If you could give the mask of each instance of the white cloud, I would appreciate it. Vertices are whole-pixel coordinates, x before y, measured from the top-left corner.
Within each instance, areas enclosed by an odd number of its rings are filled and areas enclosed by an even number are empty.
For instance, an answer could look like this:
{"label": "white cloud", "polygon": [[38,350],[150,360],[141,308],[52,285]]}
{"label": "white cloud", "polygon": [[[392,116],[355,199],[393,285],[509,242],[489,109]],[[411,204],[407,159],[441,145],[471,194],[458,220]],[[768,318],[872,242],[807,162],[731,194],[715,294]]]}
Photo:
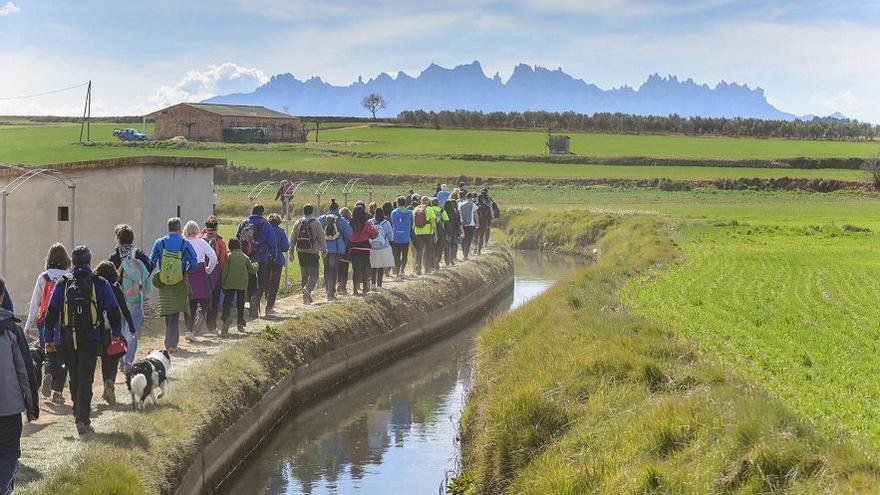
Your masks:
{"label": "white cloud", "polygon": [[11,1],[8,1],[0,7],[0,16],[4,16],[14,14],[19,12],[20,8],[16,4]]}
{"label": "white cloud", "polygon": [[849,89],[837,93],[829,97],[815,97],[811,99],[811,103],[824,107],[832,111],[845,111],[857,108],[858,104],[858,100]]}
{"label": "white cloud", "polygon": [[684,0],[676,2],[648,0],[518,0],[522,4],[535,10],[552,11],[561,11],[574,13],[610,17],[670,16],[688,14],[705,11],[728,3],[732,0]]}
{"label": "white cloud", "polygon": [[166,106],[186,101],[200,101],[216,95],[251,91],[268,81],[268,76],[260,69],[241,66],[234,63],[227,62],[217,65],[211,65],[204,71],[190,70],[181,81],[172,86],[161,86],[152,94],[151,101],[157,106]]}

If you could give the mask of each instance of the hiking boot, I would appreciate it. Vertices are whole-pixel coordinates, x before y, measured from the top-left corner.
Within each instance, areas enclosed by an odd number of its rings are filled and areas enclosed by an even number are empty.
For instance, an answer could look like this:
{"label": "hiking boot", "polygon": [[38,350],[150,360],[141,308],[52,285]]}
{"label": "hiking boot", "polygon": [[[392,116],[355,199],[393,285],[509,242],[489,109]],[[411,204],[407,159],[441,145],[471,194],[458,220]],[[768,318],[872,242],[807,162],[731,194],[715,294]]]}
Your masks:
{"label": "hiking boot", "polygon": [[185,339],[189,342],[197,342],[194,332],[186,332],[185,337]]}
{"label": "hiking boot", "polygon": [[76,426],[78,434],[82,436],[90,433],[94,433],[94,429],[92,428],[90,424],[87,424],[83,422],[76,422]]}
{"label": "hiking boot", "polygon": [[177,349],[177,347],[169,347],[169,348],[165,350],[170,354],[172,354],[176,353]]}
{"label": "hiking boot", "polygon": [[221,329],[219,335],[220,337],[224,337],[228,336],[229,332],[229,325],[225,323],[221,326]]}
{"label": "hiking boot", "polygon": [[267,307],[265,310],[265,316],[268,316],[277,315],[278,313],[275,309],[271,307]]}
{"label": "hiking boot", "polygon": [[303,304],[308,305],[312,304],[313,300],[311,295],[308,291],[304,289],[303,292]]}
{"label": "hiking boot", "polygon": [[41,393],[44,398],[49,398],[51,394],[52,376],[48,374],[43,376],[41,387]]}
{"label": "hiking boot", "polygon": [[132,368],[131,364],[129,363],[123,363],[122,366],[122,370],[121,370],[125,375],[129,374]]}
{"label": "hiking boot", "polygon": [[238,325],[237,328],[238,332],[242,334],[248,333],[246,331],[246,326],[244,325]]}
{"label": "hiking boot", "polygon": [[113,380],[104,380],[104,389],[102,397],[109,405],[115,405],[116,401],[115,390],[115,386]]}
{"label": "hiking boot", "polygon": [[62,405],[66,402],[61,392],[56,391],[52,391],[52,395],[50,401],[54,404],[58,405]]}

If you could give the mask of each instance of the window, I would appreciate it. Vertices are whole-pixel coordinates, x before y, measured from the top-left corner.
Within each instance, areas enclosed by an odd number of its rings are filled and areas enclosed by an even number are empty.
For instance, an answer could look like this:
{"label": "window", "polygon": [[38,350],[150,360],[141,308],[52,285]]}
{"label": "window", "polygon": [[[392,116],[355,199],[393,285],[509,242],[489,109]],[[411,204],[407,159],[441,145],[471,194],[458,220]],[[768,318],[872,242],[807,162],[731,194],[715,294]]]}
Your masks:
{"label": "window", "polygon": [[58,214],[57,214],[59,223],[60,222],[65,221],[69,221],[69,207],[65,206],[59,206],[58,209]]}
{"label": "window", "polygon": [[176,215],[179,219],[181,216],[181,205],[177,205]]}

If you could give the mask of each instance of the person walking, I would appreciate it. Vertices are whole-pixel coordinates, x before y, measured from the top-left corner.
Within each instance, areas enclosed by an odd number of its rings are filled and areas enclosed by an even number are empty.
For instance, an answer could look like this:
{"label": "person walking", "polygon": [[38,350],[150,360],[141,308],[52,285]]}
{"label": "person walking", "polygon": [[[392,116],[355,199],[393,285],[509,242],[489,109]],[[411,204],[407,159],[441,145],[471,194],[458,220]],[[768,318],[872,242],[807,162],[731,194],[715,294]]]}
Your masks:
{"label": "person walking", "polygon": [[352,213],[352,220],[351,225],[353,232],[351,237],[350,250],[350,255],[353,272],[353,295],[358,296],[358,285],[362,286],[362,294],[365,295],[369,292],[370,276],[370,265],[371,239],[375,239],[379,234],[375,227],[369,221],[366,209],[362,204],[356,207]]}
{"label": "person walking", "polygon": [[[117,302],[122,319],[122,324],[129,328],[135,328],[135,324],[132,320],[132,316],[129,310],[123,290],[118,279],[118,272],[112,262],[108,260],[98,264],[95,269],[95,274],[103,278],[109,283]],[[102,397],[108,404],[112,405],[116,404],[115,384],[119,361],[124,356],[111,356],[107,354],[106,349],[111,340],[105,326],[103,338],[104,342],[101,349],[101,367],[104,389]]]}
{"label": "person walking", "polygon": [[53,290],[45,322],[46,328],[59,328],[52,341],[57,347],[61,345],[63,358],[68,369],[75,421],[78,434],[82,435],[93,432],[90,419],[93,381],[99,353],[104,350],[104,327],[109,324],[111,337],[121,337],[121,318],[117,300],[109,283],[90,269],[91,253],[87,246],[77,246],[71,254],[73,268],[70,274],[66,274]]}
{"label": "person walking", "polygon": [[265,315],[270,315],[275,314],[274,306],[279,289],[283,270],[287,263],[287,254],[290,250],[290,245],[285,229],[281,227],[282,217],[276,213],[269,214],[268,220],[274,231],[276,238],[277,251],[275,257],[270,265],[270,271],[266,297],[266,304]]}
{"label": "person walking", "polygon": [[211,304],[212,296],[211,275],[218,265],[218,259],[214,250],[201,236],[201,231],[196,221],[188,221],[184,228],[184,234],[186,241],[190,243],[196,255],[197,265],[188,275],[188,281],[190,289],[189,311],[185,315],[187,330],[185,337],[188,342],[196,342],[196,330],[200,322],[206,321],[209,308]]}
{"label": "person walking", "polygon": [[461,243],[463,259],[467,262],[469,255],[478,223],[478,219],[477,206],[473,200],[473,193],[467,193],[459,205],[459,210],[463,231],[462,241]]}
{"label": "person walking", "polygon": [[325,255],[327,251],[324,230],[321,223],[314,215],[314,205],[307,204],[302,207],[304,215],[293,225],[293,233],[290,244],[295,247],[291,252],[291,261],[293,261],[294,253],[298,256],[301,272],[303,301],[307,306],[313,302],[312,293],[319,280],[319,256]]}
{"label": "person walking", "polygon": [[50,247],[46,260],[46,270],[37,277],[29,306],[24,332],[26,336],[32,326],[37,325],[39,344],[44,351],[46,356],[45,372],[41,386],[41,394],[48,399],[51,395],[51,401],[56,404],[63,404],[64,400],[62,394],[67,377],[67,371],[60,353],[54,344],[47,344],[47,334],[52,335],[58,330],[54,328],[49,329],[45,328],[45,319],[52,293],[59,280],[70,270],[71,262],[70,257],[64,245],[57,243]]}
{"label": "person walking", "polygon": [[264,217],[265,208],[258,204],[253,207],[251,215],[240,223],[236,235],[241,244],[241,251],[257,264],[257,271],[256,280],[249,286],[250,306],[250,316],[254,318],[259,316],[261,300],[267,290],[270,277],[271,266],[277,255],[277,250],[276,236],[274,230]]}
{"label": "person walking", "polygon": [[327,252],[324,257],[324,285],[328,300],[335,300],[339,270],[341,264],[349,264],[341,261],[346,252],[348,241],[352,233],[351,227],[347,219],[340,215],[339,206],[335,198],[331,198],[330,206],[326,214],[320,216],[319,220],[323,227]]}
{"label": "person walking", "polygon": [[448,220],[445,223],[445,229],[446,241],[444,255],[446,266],[454,266],[458,253],[458,246],[460,245],[463,234],[461,216],[456,203],[455,199],[448,199],[444,205],[444,212]]}
{"label": "person walking", "polygon": [[230,322],[230,314],[233,301],[236,301],[237,311],[237,330],[244,334],[246,325],[245,314],[245,293],[248,288],[250,277],[256,273],[253,263],[240,249],[240,241],[236,238],[232,238],[228,244],[229,254],[222,275],[223,302],[221,336],[227,336]]}
{"label": "person walking", "polygon": [[477,253],[480,254],[483,248],[488,246],[490,237],[491,225],[493,219],[496,215],[496,210],[497,206],[488,194],[488,189],[484,188],[477,197],[476,202],[478,209],[479,219],[479,223],[477,231]]}
{"label": "person walking", "polygon": [[439,269],[439,263],[445,252],[447,239],[446,228],[446,224],[449,220],[448,216],[436,197],[431,199],[430,211],[432,212],[435,218],[435,224],[434,249],[432,261],[434,270]]}
{"label": "person walking", "polygon": [[372,271],[371,286],[374,291],[381,291],[383,283],[384,276],[386,269],[395,266],[391,243],[394,236],[394,231],[390,221],[386,219],[384,208],[377,208],[370,222],[377,231],[378,235],[374,238],[370,240],[371,247],[370,258],[370,264]]}
{"label": "person walking", "polygon": [[397,198],[397,208],[392,211],[390,217],[393,230],[393,236],[391,242],[392,253],[394,260],[394,273],[397,278],[406,278],[405,272],[410,248],[410,243],[413,238],[412,230],[413,228],[413,213],[407,206],[407,202],[406,198],[401,196]]}
{"label": "person walking", "polygon": [[436,235],[435,227],[436,221],[436,216],[430,206],[430,198],[423,197],[420,203],[413,211],[413,232],[415,235],[414,245],[415,249],[415,271],[416,275],[421,275],[424,266],[425,273],[433,272],[434,246]]}
{"label": "person walking", "polygon": [[[337,275],[338,282],[337,285],[337,293],[343,295],[347,295],[347,285],[349,278],[349,272],[351,263],[349,250],[351,241],[350,238],[346,240],[346,248],[339,260]],[[351,228],[352,212],[348,207],[344,207],[339,210],[340,218],[344,219]]]}
{"label": "person walking", "polygon": [[138,248],[133,246],[134,238],[133,229],[128,225],[122,224],[116,226],[115,231],[117,245],[113,253],[109,256],[109,260],[114,266],[119,274],[119,282],[122,289],[132,325],[128,324],[130,320],[122,319],[122,331],[127,343],[127,351],[121,360],[121,371],[128,372],[135,357],[137,350],[138,335],[143,324],[145,304],[152,290],[152,272],[155,266],[148,256]]}
{"label": "person walking", "polygon": [[446,184],[441,184],[440,189],[437,193],[437,197],[438,201],[441,206],[445,205],[446,201],[450,198],[451,192],[448,191]]}
{"label": "person walking", "polygon": [[217,265],[208,277],[211,283],[211,301],[206,316],[206,323],[207,329],[211,332],[217,332],[217,317],[221,309],[222,279],[222,275],[228,255],[226,242],[219,233],[218,228],[218,220],[216,216],[212,215],[205,220],[205,226],[200,235],[205,240],[215,253],[217,258]]}
{"label": "person walking", "polygon": [[152,278],[153,285],[158,289],[158,314],[165,319],[166,334],[165,339],[165,349],[170,353],[176,352],[179,341],[179,314],[189,311],[187,274],[198,267],[199,261],[193,247],[181,234],[181,220],[177,217],[172,217],[167,221],[168,234],[155,241],[150,259],[156,265],[157,269]]}
{"label": "person walking", "polygon": [[[15,477],[18,466],[18,460],[21,455],[22,413],[25,413],[29,422],[39,418],[40,411],[39,407],[37,373],[30,355],[25,335],[13,313],[8,310],[0,308],[0,494],[9,495],[13,494]],[[0,283],[5,289],[5,282],[0,278]]]}

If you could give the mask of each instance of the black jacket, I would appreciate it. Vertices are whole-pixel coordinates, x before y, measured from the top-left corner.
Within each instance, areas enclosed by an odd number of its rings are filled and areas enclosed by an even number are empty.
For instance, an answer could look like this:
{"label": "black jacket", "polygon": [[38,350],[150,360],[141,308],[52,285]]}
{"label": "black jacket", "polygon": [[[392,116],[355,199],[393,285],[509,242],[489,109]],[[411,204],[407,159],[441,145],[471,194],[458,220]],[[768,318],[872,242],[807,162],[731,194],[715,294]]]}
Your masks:
{"label": "black jacket", "polygon": [[28,415],[31,420],[38,419],[40,414],[38,393],[39,385],[37,378],[36,370],[28,347],[27,340],[22,329],[19,324],[20,322],[10,311],[0,308],[0,334],[7,332],[12,332],[15,336],[25,363],[32,397],[33,397],[32,404],[27,404],[28,409]]}

